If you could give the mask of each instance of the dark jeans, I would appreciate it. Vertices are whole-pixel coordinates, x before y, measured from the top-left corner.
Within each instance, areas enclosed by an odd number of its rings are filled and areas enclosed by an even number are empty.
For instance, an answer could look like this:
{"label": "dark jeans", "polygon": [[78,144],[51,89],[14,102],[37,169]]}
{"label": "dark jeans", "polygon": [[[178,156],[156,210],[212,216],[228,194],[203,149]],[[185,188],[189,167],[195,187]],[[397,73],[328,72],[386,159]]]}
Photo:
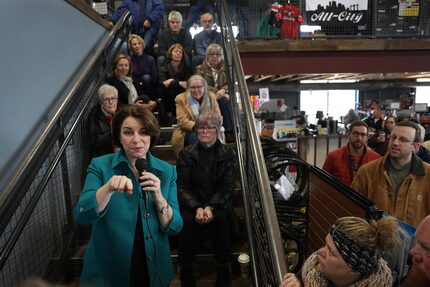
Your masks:
{"label": "dark jeans", "polygon": [[191,26],[193,26],[194,23],[198,22],[200,15],[207,12],[213,14],[213,8],[210,0],[197,0],[197,4],[190,7],[187,17],[183,22],[183,27],[188,31]]}
{"label": "dark jeans", "polygon": [[239,29],[239,36],[243,37],[244,36],[250,36],[249,25],[249,6],[245,3],[228,3],[230,16],[235,24],[238,25]]}
{"label": "dark jeans", "polygon": [[195,212],[188,210],[182,210],[181,213],[184,223],[178,242],[179,262],[180,266],[189,266],[192,264],[194,255],[197,247],[200,246],[203,241],[208,238],[211,240],[215,249],[215,259],[217,264],[228,264],[230,260],[231,244],[229,222],[227,209],[221,209],[213,212],[214,217],[212,222],[204,225],[198,224],[195,220]]}
{"label": "dark jeans", "polygon": [[205,59],[205,56],[201,55],[193,55],[192,62],[191,60],[192,64],[192,70],[195,71],[198,65],[202,64]]}
{"label": "dark jeans", "polygon": [[217,101],[220,109],[221,114],[223,117],[223,126],[225,130],[226,133],[229,133],[233,131],[232,113],[231,110],[230,104],[228,99],[224,97],[221,98],[221,99]]}
{"label": "dark jeans", "polygon": [[150,29],[147,29],[141,37],[144,39],[145,45],[145,53],[149,55],[153,56],[155,55],[154,51],[155,37],[153,33]]}
{"label": "dark jeans", "polygon": [[149,96],[152,100],[154,97],[155,93],[154,89],[155,87],[155,83],[153,78],[149,74],[145,74],[142,76],[143,90],[144,94]]}

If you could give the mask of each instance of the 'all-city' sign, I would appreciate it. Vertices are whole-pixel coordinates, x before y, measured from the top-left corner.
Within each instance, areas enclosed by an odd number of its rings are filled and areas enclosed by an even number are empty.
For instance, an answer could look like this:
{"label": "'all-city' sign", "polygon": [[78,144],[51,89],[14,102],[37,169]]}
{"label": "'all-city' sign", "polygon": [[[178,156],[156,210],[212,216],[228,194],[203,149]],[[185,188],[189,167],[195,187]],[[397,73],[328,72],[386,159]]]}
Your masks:
{"label": "'all-city' sign", "polygon": [[368,1],[366,0],[340,0],[336,1],[322,0],[306,0],[306,8],[307,22],[309,25],[332,26],[354,26],[366,24]]}

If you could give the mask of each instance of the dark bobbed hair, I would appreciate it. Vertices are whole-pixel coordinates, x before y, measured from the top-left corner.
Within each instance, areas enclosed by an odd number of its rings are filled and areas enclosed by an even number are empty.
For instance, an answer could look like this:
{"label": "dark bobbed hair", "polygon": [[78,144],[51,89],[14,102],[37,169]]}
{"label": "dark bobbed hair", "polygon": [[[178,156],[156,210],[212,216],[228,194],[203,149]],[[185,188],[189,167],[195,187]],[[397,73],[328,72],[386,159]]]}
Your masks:
{"label": "dark bobbed hair", "polygon": [[388,119],[392,118],[394,121],[396,125],[397,123],[397,118],[395,116],[389,115],[391,116],[387,116],[385,120],[383,125],[383,129],[386,129],[386,123]]}
{"label": "dark bobbed hair", "polygon": [[407,121],[404,121],[397,123],[395,127],[410,127],[414,129],[415,129],[414,143],[415,142],[420,142],[421,134],[421,130],[419,126],[414,122],[406,120]]}
{"label": "dark bobbed hair", "polygon": [[368,125],[364,122],[360,121],[354,121],[354,122],[350,124],[349,129],[349,133],[351,133],[354,127],[358,127],[362,126],[366,127],[366,132],[368,135],[369,129]]}
{"label": "dark bobbed hair", "polygon": [[126,118],[131,117],[141,120],[143,124],[146,129],[147,134],[151,137],[150,142],[150,148],[152,148],[156,143],[160,134],[160,130],[158,122],[153,113],[146,108],[138,105],[130,105],[124,107],[120,112],[115,115],[112,121],[112,132],[113,144],[116,146],[123,147],[120,141],[121,129],[123,123]]}
{"label": "dark bobbed hair", "polygon": [[182,45],[178,43],[173,43],[169,48],[166,54],[168,59],[171,60],[172,58],[172,54],[174,49],[179,49],[183,52],[182,53],[181,63],[185,61],[185,51]]}

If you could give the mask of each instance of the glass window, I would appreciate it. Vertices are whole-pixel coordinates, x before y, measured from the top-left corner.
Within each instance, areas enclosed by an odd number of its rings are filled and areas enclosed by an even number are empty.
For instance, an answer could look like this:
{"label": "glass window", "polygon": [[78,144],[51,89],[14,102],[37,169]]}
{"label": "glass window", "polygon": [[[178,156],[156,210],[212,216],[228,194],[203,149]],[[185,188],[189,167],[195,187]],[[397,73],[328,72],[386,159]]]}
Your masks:
{"label": "glass window", "polygon": [[430,105],[430,86],[418,86],[417,88],[416,86],[415,102],[418,103],[428,103],[426,104]]}
{"label": "glass window", "polygon": [[308,116],[308,122],[312,124],[317,124],[316,115],[317,111],[323,111],[325,117],[327,116],[331,117],[335,120],[340,121],[340,117],[346,115],[351,108],[354,109],[355,107],[357,95],[357,90],[307,90],[301,91],[300,98],[300,110],[305,111]]}

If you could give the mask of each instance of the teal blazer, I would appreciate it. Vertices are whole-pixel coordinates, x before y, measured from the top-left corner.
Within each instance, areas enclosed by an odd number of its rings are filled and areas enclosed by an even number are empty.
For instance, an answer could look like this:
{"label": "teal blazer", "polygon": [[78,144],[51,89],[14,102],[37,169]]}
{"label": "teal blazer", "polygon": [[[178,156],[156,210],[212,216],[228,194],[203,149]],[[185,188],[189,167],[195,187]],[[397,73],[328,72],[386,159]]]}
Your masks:
{"label": "teal blazer", "polygon": [[[143,218],[146,211],[144,201],[140,196],[142,192],[122,148],[119,152],[98,157],[93,159],[90,164],[82,193],[74,209],[74,216],[79,224],[92,224],[92,234],[84,258],[83,269],[80,280],[80,286],[101,286],[105,287],[114,286],[122,287],[129,286],[132,251],[137,221],[138,209],[141,211],[150,287],[163,287],[169,285],[174,275],[169,246],[168,236],[177,235],[181,230],[183,223],[178,206],[176,180],[176,171],[175,167],[153,156],[148,151],[147,156],[150,171],[161,180],[161,192],[173,210],[173,218],[167,229],[163,231],[159,224],[157,207],[152,199],[151,193],[148,193],[148,198],[149,219]],[[124,175],[133,180],[133,192],[131,196],[125,193],[114,193],[104,211],[97,213],[96,191],[114,175]]]}

